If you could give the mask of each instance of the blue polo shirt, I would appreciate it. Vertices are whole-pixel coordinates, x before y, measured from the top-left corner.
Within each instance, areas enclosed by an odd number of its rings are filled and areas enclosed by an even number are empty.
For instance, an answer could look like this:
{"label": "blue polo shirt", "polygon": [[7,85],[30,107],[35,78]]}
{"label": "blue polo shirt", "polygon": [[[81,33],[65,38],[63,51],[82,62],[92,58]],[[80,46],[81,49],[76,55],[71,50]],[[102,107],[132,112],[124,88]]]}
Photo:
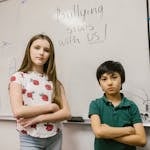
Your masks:
{"label": "blue polo shirt", "polygon": [[[98,99],[94,100],[90,103],[89,110],[89,117],[94,114],[96,114],[100,116],[101,122],[103,125],[104,123],[114,127],[118,127],[133,126],[133,124],[137,123],[141,123],[142,121],[139,110],[136,104],[132,101],[128,99],[122,94],[121,93],[122,97],[121,102],[118,106],[114,107],[111,102],[109,102],[105,96],[105,95],[102,97]],[[107,139],[95,138],[95,142],[94,144],[95,150],[136,150],[136,147],[120,143],[111,139]]]}

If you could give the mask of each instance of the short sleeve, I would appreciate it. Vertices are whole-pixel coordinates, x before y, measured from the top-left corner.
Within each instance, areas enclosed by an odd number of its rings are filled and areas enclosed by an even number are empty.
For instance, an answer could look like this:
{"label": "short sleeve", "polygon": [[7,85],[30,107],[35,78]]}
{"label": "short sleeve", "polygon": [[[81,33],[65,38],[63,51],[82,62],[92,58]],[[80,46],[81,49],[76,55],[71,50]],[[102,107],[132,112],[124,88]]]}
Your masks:
{"label": "short sleeve", "polygon": [[141,117],[140,112],[137,105],[136,105],[134,102],[131,106],[130,110],[131,118],[133,124],[138,123],[142,123],[142,121]]}
{"label": "short sleeve", "polygon": [[90,103],[88,117],[90,118],[91,115],[95,114],[99,115],[98,103],[97,105],[96,101],[93,101]]}
{"label": "short sleeve", "polygon": [[23,73],[21,72],[17,72],[15,73],[10,76],[9,83],[16,83],[21,84],[22,82],[23,77]]}

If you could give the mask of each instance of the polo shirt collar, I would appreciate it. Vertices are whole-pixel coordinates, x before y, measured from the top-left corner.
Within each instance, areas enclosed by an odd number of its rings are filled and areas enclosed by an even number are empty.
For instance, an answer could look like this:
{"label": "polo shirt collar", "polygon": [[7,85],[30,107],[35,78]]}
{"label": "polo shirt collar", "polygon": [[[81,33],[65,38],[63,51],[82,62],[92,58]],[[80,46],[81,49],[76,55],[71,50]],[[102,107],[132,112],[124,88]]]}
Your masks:
{"label": "polo shirt collar", "polygon": [[[121,94],[121,99],[122,97],[121,102],[117,107],[119,108],[126,107],[130,107],[130,103],[124,95],[123,93],[119,93]],[[104,102],[108,105],[109,105],[112,103],[109,101],[108,100],[106,97],[105,93],[104,92],[103,98],[102,96]]]}

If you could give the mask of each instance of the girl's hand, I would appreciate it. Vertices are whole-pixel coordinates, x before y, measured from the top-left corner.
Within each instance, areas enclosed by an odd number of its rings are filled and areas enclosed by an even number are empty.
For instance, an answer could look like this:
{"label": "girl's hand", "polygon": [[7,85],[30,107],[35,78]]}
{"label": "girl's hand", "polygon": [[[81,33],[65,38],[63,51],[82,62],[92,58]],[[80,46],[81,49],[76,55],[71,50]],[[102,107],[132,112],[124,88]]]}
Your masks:
{"label": "girl's hand", "polygon": [[40,122],[41,120],[40,121],[40,116],[35,116],[37,117],[27,118],[23,118],[17,119],[17,123],[18,123],[23,127],[25,128],[29,126],[34,125]]}
{"label": "girl's hand", "polygon": [[52,103],[50,104],[52,108],[52,112],[56,112],[61,109],[59,107],[56,103]]}

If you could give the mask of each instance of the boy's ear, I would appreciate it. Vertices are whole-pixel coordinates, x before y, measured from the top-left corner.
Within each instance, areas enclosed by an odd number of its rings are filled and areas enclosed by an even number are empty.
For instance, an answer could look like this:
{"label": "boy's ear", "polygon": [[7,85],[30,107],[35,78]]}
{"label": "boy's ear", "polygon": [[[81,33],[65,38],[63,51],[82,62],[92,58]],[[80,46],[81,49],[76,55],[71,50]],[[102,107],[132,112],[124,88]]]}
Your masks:
{"label": "boy's ear", "polygon": [[99,78],[98,82],[101,87],[100,83],[100,79]]}
{"label": "boy's ear", "polygon": [[99,84],[100,82],[100,77],[98,80]]}

